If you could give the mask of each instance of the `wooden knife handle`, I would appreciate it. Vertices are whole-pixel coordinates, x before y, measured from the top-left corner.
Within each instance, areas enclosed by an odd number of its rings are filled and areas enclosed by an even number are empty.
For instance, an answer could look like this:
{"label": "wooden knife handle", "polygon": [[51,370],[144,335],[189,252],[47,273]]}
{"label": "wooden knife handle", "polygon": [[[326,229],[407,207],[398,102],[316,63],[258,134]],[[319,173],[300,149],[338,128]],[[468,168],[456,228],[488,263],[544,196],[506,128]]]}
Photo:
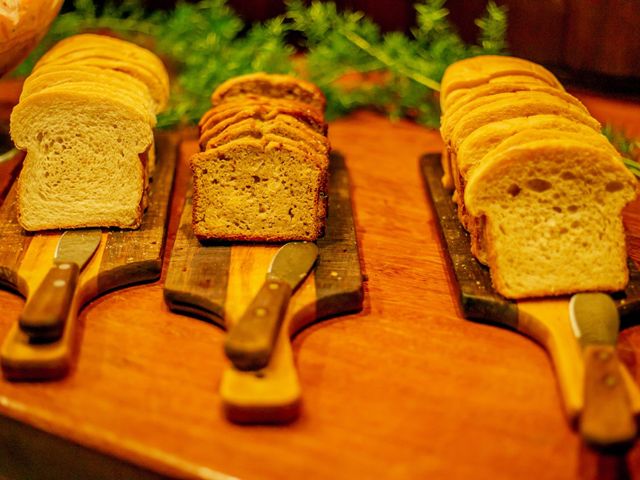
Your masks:
{"label": "wooden knife handle", "polygon": [[263,285],[242,317],[231,327],[224,346],[226,355],[237,369],[244,370],[258,370],[265,367],[269,362],[281,324],[286,312],[292,290],[289,284],[280,280],[269,279]]}
{"label": "wooden knife handle", "polygon": [[61,262],[54,265],[49,271],[44,279],[35,292],[29,299],[19,319],[19,325],[22,331],[26,333],[33,342],[49,342],[59,339],[62,335],[70,309],[72,299],[76,288],[79,275],[79,267],[74,263]]}
{"label": "wooden knife handle", "polygon": [[632,442],[636,435],[637,429],[634,417],[621,373],[621,366],[614,346],[606,345],[587,345],[584,350],[584,364],[585,368],[584,385],[584,406],[580,421],[580,430],[583,437],[589,444],[602,447],[608,447]]}

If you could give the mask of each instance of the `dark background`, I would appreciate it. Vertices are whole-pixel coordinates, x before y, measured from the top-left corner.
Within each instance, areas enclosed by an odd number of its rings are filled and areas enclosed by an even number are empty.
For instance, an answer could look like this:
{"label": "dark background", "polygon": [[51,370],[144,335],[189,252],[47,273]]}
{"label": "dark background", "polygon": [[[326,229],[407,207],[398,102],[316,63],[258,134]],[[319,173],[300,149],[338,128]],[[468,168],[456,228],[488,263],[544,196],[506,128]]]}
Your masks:
{"label": "dark background", "polygon": [[[511,53],[544,64],[549,67],[563,79],[592,86],[602,85],[640,93],[640,0],[496,0],[498,4],[507,6],[509,10],[509,26],[507,34]],[[381,26],[383,31],[398,30],[408,32],[415,22],[414,0],[334,0],[339,8],[364,11]],[[484,13],[486,0],[448,0],[445,5],[450,11],[450,18],[465,41],[475,42],[478,30],[473,21]],[[229,0],[228,4],[248,21],[260,21],[282,13],[284,9],[284,2],[279,0]],[[175,4],[174,0],[147,0],[148,8],[168,8]]]}

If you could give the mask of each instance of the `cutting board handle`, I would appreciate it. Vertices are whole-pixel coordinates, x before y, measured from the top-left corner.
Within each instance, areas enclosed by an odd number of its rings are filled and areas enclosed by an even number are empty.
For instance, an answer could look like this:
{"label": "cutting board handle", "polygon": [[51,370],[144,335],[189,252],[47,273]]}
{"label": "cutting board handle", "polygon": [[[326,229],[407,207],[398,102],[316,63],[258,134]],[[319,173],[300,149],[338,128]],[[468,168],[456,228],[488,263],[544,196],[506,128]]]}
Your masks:
{"label": "cutting board handle", "polygon": [[[583,352],[571,328],[569,316],[569,300],[563,298],[553,299],[519,301],[517,330],[532,338],[541,344],[550,355],[556,374],[566,413],[571,423],[581,425],[586,402],[585,397],[593,393],[587,393],[587,383],[594,380],[584,378],[591,365],[585,371],[585,362],[591,360]],[[628,408],[633,418],[640,410],[640,392],[636,383],[622,363],[615,356],[618,370],[613,370],[620,379],[619,390],[623,391],[629,404]],[[602,409],[602,403],[609,401],[609,397],[597,395],[595,403],[588,408]],[[620,408],[613,405],[606,410]],[[587,419],[593,414],[587,412]],[[600,378],[594,373],[592,378]]]}
{"label": "cutting board handle", "polygon": [[262,424],[267,423],[274,424],[289,423],[298,417],[301,401],[301,390],[292,352],[288,329],[282,328],[278,336],[272,356],[267,366],[263,369],[255,371],[241,371],[231,365],[224,371],[221,382],[220,391],[225,416],[232,422],[242,424]]}
{"label": "cutting board handle", "polygon": [[585,347],[584,354],[585,375],[584,382],[584,405],[580,421],[580,433],[588,443],[596,446],[605,447],[623,444],[629,444],[636,438],[637,430],[629,399],[621,372],[621,366],[614,346],[606,345],[590,345]]}

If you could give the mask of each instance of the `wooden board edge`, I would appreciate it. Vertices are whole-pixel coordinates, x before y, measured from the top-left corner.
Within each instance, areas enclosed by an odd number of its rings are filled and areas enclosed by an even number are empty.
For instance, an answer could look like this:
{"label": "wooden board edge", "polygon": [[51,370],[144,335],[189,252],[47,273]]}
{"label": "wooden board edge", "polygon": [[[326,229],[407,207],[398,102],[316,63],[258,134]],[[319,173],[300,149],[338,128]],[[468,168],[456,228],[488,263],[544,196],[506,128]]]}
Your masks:
{"label": "wooden board edge", "polygon": [[[0,455],[0,475],[7,478],[47,478],[53,480],[65,480],[71,478],[91,478],[95,480],[107,480],[115,478],[125,478],[133,480],[159,480],[167,477],[125,461],[71,441],[5,415],[0,415],[0,443],[6,447]],[[46,464],[46,474],[42,471]]]}
{"label": "wooden board edge", "polygon": [[[459,307],[464,318],[478,322],[490,324],[511,329],[517,329],[518,323],[518,313],[516,303],[505,299],[493,292],[488,272],[477,261],[471,254],[468,234],[459,223],[455,206],[451,200],[451,194],[443,186],[441,182],[442,172],[439,153],[425,154],[420,159],[420,170],[427,196],[433,210],[438,233],[440,239],[442,251],[447,264],[452,286],[456,291]],[[465,275],[470,275],[468,269],[469,265],[474,272],[470,274],[476,276],[479,287],[483,287],[477,292],[469,292],[464,288],[463,281]],[[459,248],[452,248],[455,243]],[[455,236],[451,233],[455,230]]]}
{"label": "wooden board edge", "polygon": [[225,328],[224,321],[224,312],[221,306],[210,301],[206,297],[195,296],[168,288],[163,288],[163,294],[165,302],[170,310],[175,313],[183,315],[191,316],[215,325],[223,329]]}
{"label": "wooden board edge", "polygon": [[[331,156],[332,166],[332,174],[337,174],[334,179],[345,183],[350,193],[342,202],[343,206],[348,214],[348,226],[352,237],[347,240],[353,243],[351,249],[357,260],[358,270],[358,276],[351,275],[351,281],[346,290],[334,295],[330,293],[317,299],[316,313],[312,316],[308,315],[312,305],[303,306],[296,314],[292,322],[294,326],[291,331],[297,334],[311,324],[315,322],[345,314],[357,313],[362,310],[364,302],[364,276],[355,229],[349,178],[344,156],[337,152],[332,152]],[[208,297],[178,290],[174,285],[174,281],[178,283],[177,266],[172,265],[176,257],[172,251],[168,270],[163,288],[165,301],[170,310],[178,314],[189,315],[215,324],[224,328],[225,307],[222,299],[219,303],[213,302]],[[192,235],[186,236],[180,229],[190,227],[190,215],[186,214],[190,204],[190,197],[188,192],[178,227],[178,232],[173,246],[174,250],[185,242],[193,241]],[[322,246],[323,236],[317,242],[322,254]]]}
{"label": "wooden board edge", "polygon": [[131,263],[100,273],[98,279],[98,289],[94,297],[90,301],[108,292],[138,284],[156,281],[160,278],[162,269],[162,258],[157,259]]}
{"label": "wooden board edge", "polygon": [[[455,207],[452,201],[444,202],[444,198],[450,198],[450,194],[443,187],[440,180],[442,173],[440,162],[440,153],[424,154],[420,159],[420,169],[428,199],[435,213],[437,228],[453,284],[458,293],[460,307],[463,315],[466,319],[514,329],[518,329],[518,318],[517,303],[502,297],[495,293],[487,295],[479,295],[467,292],[460,284],[460,277],[455,265],[477,265],[481,268],[470,252],[470,246],[465,246],[464,254],[455,260],[452,257],[450,242],[445,232],[446,228],[443,224],[443,209],[445,217],[454,217],[459,226],[461,234],[468,235],[458,221]],[[625,291],[611,294],[616,302],[621,319],[621,329],[636,325],[640,322],[640,271],[631,258],[628,258],[629,282]]]}

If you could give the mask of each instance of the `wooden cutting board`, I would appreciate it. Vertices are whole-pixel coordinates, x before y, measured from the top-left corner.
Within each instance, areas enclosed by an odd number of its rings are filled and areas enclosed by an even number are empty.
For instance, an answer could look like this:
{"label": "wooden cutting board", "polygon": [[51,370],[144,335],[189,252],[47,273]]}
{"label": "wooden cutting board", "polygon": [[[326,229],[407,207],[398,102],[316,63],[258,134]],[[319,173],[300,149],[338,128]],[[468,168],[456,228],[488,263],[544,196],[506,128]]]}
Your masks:
{"label": "wooden cutting board", "polygon": [[[489,270],[478,262],[471,254],[469,236],[458,220],[456,208],[451,198],[451,192],[444,189],[441,182],[442,170],[439,154],[429,154],[421,158],[420,167],[430,199],[437,214],[442,240],[450,264],[454,282],[459,291],[459,302],[462,314],[467,319],[504,327],[517,331],[535,340],[547,350],[553,362],[568,419],[574,425],[584,408],[584,389],[585,375],[582,351],[571,329],[569,318],[568,298],[546,299],[514,302],[506,299],[493,290]],[[640,273],[633,262],[629,259],[630,280],[626,290],[614,296],[620,315],[622,328],[633,325],[640,307]],[[632,410],[636,415],[640,412],[640,391],[625,367],[621,371]]]}
{"label": "wooden cutting board", "polygon": [[[307,326],[318,320],[361,310],[363,298],[363,282],[352,214],[349,179],[344,160],[340,155],[333,153],[330,164],[329,209],[325,236],[317,241],[319,256],[315,269],[295,293],[292,298],[270,362],[264,369],[254,372],[240,371],[229,365],[221,379],[220,392],[225,412],[230,420],[241,423],[283,423],[295,419],[299,413],[301,394],[292,354],[290,339]],[[281,245],[220,243],[206,244],[199,242],[193,234],[191,223],[191,193],[186,198],[164,286],[165,299],[171,310],[205,319],[225,328],[237,321],[262,285],[272,257]]]}
{"label": "wooden cutting board", "polygon": [[[90,301],[105,292],[136,283],[156,280],[160,277],[168,216],[168,208],[176,164],[178,141],[178,133],[161,133],[156,135],[157,163],[150,189],[149,205],[144,215],[141,227],[136,230],[104,229],[98,249],[80,276],[76,293],[73,299],[72,310],[77,312]],[[62,232],[27,233],[17,224],[15,207],[16,199],[16,187],[14,182],[0,209],[0,284],[19,293],[28,299],[31,293],[35,291],[53,263],[54,252]],[[55,342],[38,344],[30,343],[27,336],[20,330],[16,319],[2,345],[0,359],[4,376],[11,380],[46,380],[59,378],[67,374],[77,354],[80,332],[76,314],[72,314],[67,323],[61,339]]]}

